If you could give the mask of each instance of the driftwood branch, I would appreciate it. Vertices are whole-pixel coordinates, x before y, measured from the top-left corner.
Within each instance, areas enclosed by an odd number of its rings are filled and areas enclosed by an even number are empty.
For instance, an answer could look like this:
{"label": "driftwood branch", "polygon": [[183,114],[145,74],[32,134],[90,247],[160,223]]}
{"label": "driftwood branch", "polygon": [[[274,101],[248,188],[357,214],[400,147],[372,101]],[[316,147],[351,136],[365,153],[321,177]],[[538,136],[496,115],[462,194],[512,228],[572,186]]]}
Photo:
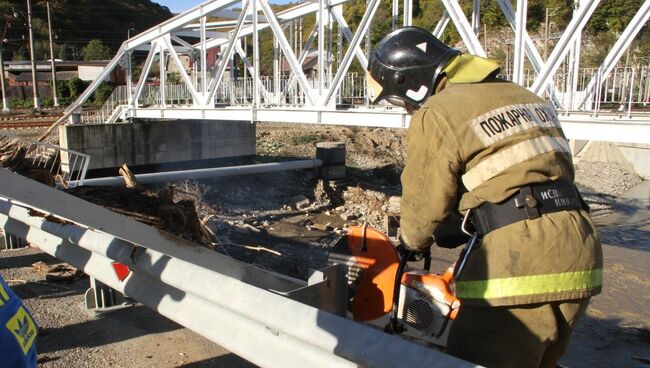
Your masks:
{"label": "driftwood branch", "polygon": [[119,172],[119,174],[124,178],[126,187],[129,188],[134,188],[138,187],[138,184],[135,176],[130,170],[126,164],[124,164],[120,167]]}

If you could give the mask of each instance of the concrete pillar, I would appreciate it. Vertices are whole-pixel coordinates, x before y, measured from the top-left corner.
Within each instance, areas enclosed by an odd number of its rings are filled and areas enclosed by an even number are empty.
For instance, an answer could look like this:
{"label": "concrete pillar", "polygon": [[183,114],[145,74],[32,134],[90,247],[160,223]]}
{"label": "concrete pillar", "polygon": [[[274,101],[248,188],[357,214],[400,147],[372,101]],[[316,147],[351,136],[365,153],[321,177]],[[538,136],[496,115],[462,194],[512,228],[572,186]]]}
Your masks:
{"label": "concrete pillar", "polygon": [[81,114],[73,113],[75,114],[71,114],[69,118],[69,123],[71,124],[75,124],[77,125],[82,123],[81,118]]}
{"label": "concrete pillar", "polygon": [[344,179],[346,174],[345,166],[346,152],[345,144],[341,142],[321,142],[316,144],[316,158],[323,160],[323,165],[320,169],[320,175],[323,180],[335,180]]}

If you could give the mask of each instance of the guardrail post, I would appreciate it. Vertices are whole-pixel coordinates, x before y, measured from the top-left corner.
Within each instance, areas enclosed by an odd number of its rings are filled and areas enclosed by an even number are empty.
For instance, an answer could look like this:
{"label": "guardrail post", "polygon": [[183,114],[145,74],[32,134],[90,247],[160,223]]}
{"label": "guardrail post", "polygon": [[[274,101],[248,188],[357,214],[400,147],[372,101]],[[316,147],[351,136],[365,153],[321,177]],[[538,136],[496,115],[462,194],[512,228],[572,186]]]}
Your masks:
{"label": "guardrail post", "polygon": [[23,248],[27,246],[26,240],[15,235],[10,234],[4,231],[0,231],[1,235],[0,240],[0,249],[4,249],[9,250]]}
{"label": "guardrail post", "polygon": [[90,285],[85,294],[85,305],[87,310],[95,312],[106,312],[131,306],[135,304],[132,300],[128,298],[123,294],[97,280],[93,277],[90,277]]}

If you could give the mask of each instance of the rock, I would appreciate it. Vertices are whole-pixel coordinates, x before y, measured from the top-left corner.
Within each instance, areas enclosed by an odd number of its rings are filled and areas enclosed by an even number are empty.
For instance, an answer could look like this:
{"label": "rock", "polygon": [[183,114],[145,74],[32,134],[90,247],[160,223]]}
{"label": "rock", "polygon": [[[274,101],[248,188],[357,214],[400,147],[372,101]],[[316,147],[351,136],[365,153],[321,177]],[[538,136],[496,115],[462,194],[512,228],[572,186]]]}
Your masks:
{"label": "rock", "polygon": [[290,199],[291,204],[297,208],[298,209],[303,209],[309,206],[310,205],[310,201],[306,196],[302,195],[297,195],[299,196],[295,196]]}
{"label": "rock", "polygon": [[333,229],[331,225],[326,224],[317,223],[313,225],[313,229],[314,228],[321,231],[332,231]]}
{"label": "rock", "polygon": [[346,207],[344,206],[338,206],[340,207],[336,207],[335,210],[335,211],[340,212],[342,212],[346,210]]}
{"label": "rock", "polygon": [[353,220],[357,218],[354,214],[347,212],[345,212],[340,215],[340,216],[344,221],[348,221]]}
{"label": "rock", "polygon": [[265,220],[262,224],[263,227],[267,227],[271,225],[271,222],[267,220]]}
{"label": "rock", "polygon": [[401,197],[397,196],[391,196],[388,201],[387,210],[387,212],[398,213],[400,212],[401,202]]}

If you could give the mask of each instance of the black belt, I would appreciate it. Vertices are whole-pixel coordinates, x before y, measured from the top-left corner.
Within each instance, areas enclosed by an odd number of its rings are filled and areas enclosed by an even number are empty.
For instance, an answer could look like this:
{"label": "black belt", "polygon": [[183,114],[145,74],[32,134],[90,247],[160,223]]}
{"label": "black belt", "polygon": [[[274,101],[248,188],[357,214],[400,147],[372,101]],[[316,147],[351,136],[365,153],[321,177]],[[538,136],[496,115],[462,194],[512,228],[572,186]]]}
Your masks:
{"label": "black belt", "polygon": [[486,202],[472,211],[472,220],[479,235],[484,235],[499,228],[524,220],[537,218],[544,214],[570,210],[588,209],[574,184],[569,182],[555,181],[541,184],[536,184],[523,187],[514,195],[502,203],[497,204]]}

